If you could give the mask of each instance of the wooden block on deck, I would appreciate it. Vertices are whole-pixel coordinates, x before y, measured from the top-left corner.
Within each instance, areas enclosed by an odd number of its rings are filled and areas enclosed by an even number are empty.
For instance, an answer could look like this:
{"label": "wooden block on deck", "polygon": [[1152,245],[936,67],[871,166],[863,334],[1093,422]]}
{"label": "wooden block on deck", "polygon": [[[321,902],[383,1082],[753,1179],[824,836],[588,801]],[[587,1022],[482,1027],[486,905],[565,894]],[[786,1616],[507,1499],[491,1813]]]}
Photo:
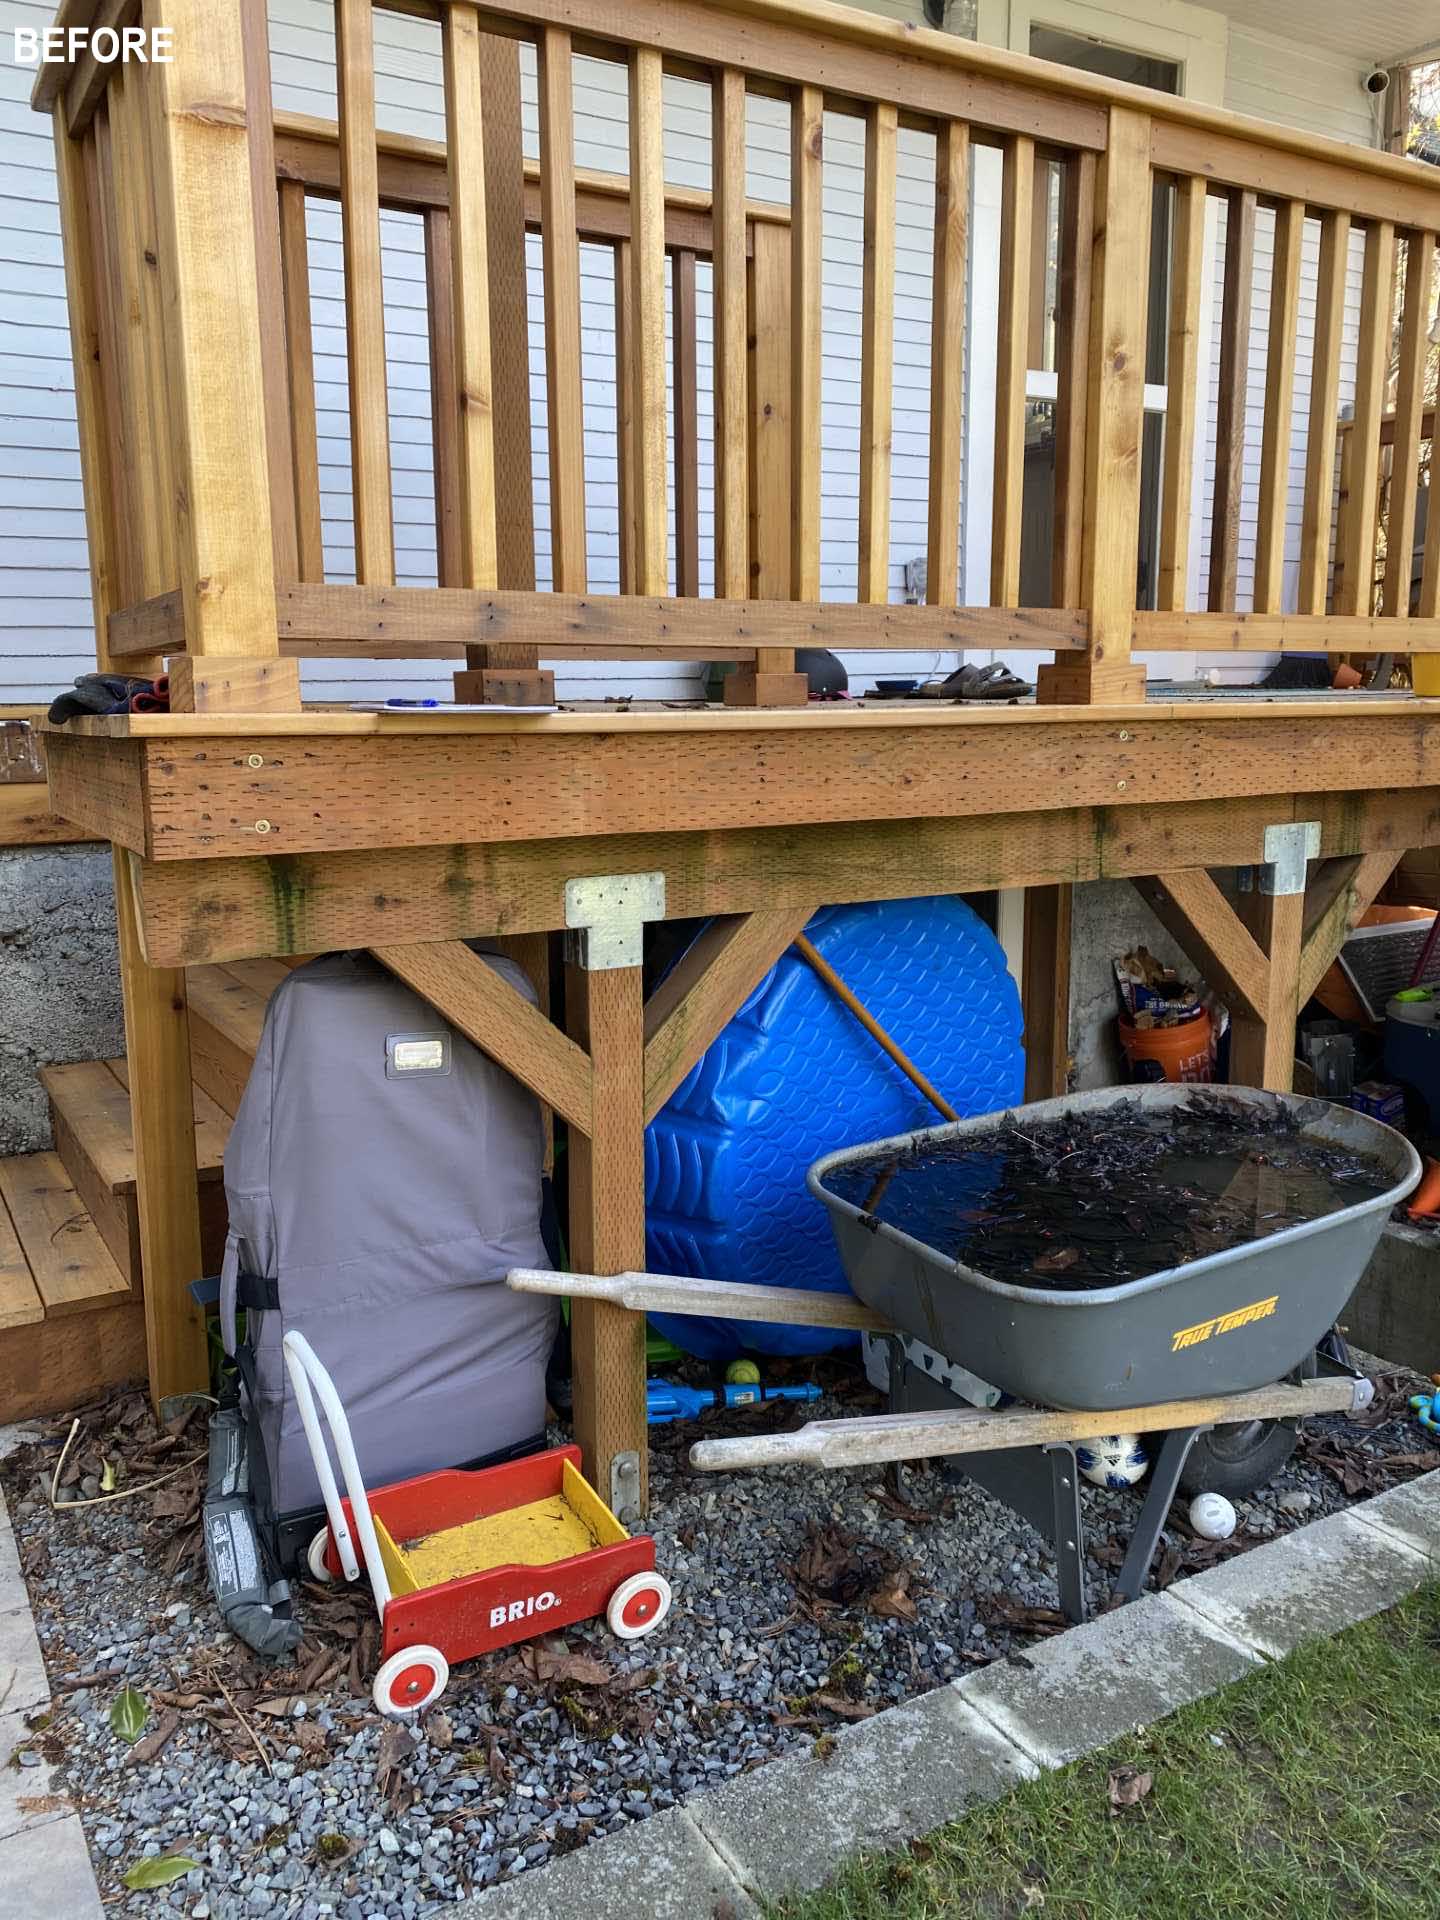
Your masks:
{"label": "wooden block on deck", "polygon": [[81,1313],[131,1298],[130,1285],[106,1249],[98,1230],[55,1153],[39,1153],[0,1161],[0,1191],[48,1317],[61,1314]]}
{"label": "wooden block on deck", "polygon": [[1139,704],[1145,701],[1146,673],[1144,667],[1128,660],[1112,663],[1100,660],[1083,659],[1041,664],[1037,674],[1037,704],[1087,705],[1092,704]]}
{"label": "wooden block on deck", "polygon": [[0,1330],[0,1424],[69,1410],[115,1386],[145,1379],[148,1370],[144,1305],[125,1294],[117,1303]]}
{"label": "wooden block on deck", "polygon": [[486,704],[524,706],[554,705],[556,700],[554,671],[537,668],[481,668],[460,670],[454,674],[455,701],[460,704]]}
{"label": "wooden block on deck", "polygon": [[805,673],[760,671],[742,665],[724,679],[724,704],[728,706],[755,707],[806,706],[809,696],[809,679]]}
{"label": "wooden block on deck", "polygon": [[172,712],[228,710],[261,713],[300,710],[299,661],[292,658],[262,657],[210,657],[182,655],[167,660]]}

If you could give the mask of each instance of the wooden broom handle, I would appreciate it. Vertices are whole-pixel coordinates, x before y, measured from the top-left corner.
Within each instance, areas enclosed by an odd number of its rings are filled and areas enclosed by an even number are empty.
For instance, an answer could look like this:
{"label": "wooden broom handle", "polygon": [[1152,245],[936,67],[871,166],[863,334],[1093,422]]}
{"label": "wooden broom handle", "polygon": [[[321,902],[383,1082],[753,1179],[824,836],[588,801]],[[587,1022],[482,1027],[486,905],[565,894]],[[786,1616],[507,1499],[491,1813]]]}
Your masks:
{"label": "wooden broom handle", "polygon": [[961,1117],[915,1065],[808,939],[802,933],[792,942],[799,954],[834,993],[921,1093],[948,1121],[958,1121]]}

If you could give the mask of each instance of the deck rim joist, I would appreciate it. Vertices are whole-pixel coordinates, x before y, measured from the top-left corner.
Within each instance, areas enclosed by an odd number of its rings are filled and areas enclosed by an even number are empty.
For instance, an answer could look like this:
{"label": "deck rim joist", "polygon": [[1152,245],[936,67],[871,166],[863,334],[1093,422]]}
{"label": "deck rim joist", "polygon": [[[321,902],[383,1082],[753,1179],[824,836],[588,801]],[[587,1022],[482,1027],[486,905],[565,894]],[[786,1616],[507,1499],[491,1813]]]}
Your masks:
{"label": "deck rim joist", "polygon": [[[179,716],[119,739],[55,732],[48,743],[52,805],[65,816],[138,854],[162,862],[428,846],[985,817],[1019,818],[1036,809],[1108,808],[1120,814],[1180,802],[1235,801],[1262,795],[1367,794],[1381,778],[1400,790],[1440,785],[1440,724],[1427,703],[1383,702],[1372,707],[1253,709],[1029,709],[763,714],[548,715],[529,725],[465,715],[430,728],[377,715],[314,715],[308,727],[187,725]],[[379,720],[375,729],[331,724]]]}
{"label": "deck rim joist", "polygon": [[667,917],[703,917],[790,906],[1147,876],[1179,868],[1248,864],[1262,859],[1266,826],[1294,819],[1318,819],[1325,858],[1440,844],[1440,786],[1406,792],[1312,795],[1267,794],[1243,800],[1178,803],[1149,808],[1052,810],[998,817],[642,835],[172,862],[133,861],[148,957],[153,964],[171,966],[358,947],[546,932],[564,924],[565,881],[587,873],[665,872]]}

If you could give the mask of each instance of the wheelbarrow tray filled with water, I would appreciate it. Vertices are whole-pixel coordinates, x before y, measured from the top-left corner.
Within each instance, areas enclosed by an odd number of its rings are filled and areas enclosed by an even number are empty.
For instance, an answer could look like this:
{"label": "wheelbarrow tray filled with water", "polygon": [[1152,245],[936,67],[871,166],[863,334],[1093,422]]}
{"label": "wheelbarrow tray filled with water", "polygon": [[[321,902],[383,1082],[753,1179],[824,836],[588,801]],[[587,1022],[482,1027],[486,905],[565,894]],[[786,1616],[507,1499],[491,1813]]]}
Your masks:
{"label": "wheelbarrow tray filled with water", "polygon": [[[1278,1381],[1302,1363],[1342,1312],[1373,1252],[1390,1211],[1420,1177],[1420,1159],[1405,1137],[1372,1118],[1319,1100],[1246,1088],[1227,1088],[1225,1101],[1254,1106],[1258,1121],[1282,1102],[1306,1137],[1368,1157],[1391,1182],[1384,1191],[1275,1233],[1107,1288],[1070,1291],[998,1281],[868,1213],[832,1188],[842,1170],[993,1132],[1002,1116],[989,1115],[832,1153],[810,1168],[807,1184],[828,1210],[850,1285],[859,1299],[941,1354],[1020,1399],[1063,1409],[1101,1411],[1250,1390]],[[1196,1091],[1180,1084],[1108,1089],[1023,1105],[1010,1116],[1021,1129],[1129,1102],[1148,1112],[1184,1107]]]}

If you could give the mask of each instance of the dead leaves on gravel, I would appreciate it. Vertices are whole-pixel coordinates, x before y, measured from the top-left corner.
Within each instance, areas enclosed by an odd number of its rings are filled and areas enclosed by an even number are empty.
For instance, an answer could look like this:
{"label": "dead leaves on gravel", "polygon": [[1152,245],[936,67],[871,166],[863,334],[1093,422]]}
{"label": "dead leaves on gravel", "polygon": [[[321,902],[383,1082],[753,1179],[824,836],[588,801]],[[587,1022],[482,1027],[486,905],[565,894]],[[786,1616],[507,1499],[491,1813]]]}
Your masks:
{"label": "dead leaves on gravel", "polygon": [[864,1540],[836,1523],[812,1526],[800,1554],[787,1570],[797,1595],[799,1610],[812,1621],[821,1624],[833,1613],[862,1605],[878,1617],[912,1621],[918,1616],[911,1590],[916,1576],[897,1553],[883,1544]]}

